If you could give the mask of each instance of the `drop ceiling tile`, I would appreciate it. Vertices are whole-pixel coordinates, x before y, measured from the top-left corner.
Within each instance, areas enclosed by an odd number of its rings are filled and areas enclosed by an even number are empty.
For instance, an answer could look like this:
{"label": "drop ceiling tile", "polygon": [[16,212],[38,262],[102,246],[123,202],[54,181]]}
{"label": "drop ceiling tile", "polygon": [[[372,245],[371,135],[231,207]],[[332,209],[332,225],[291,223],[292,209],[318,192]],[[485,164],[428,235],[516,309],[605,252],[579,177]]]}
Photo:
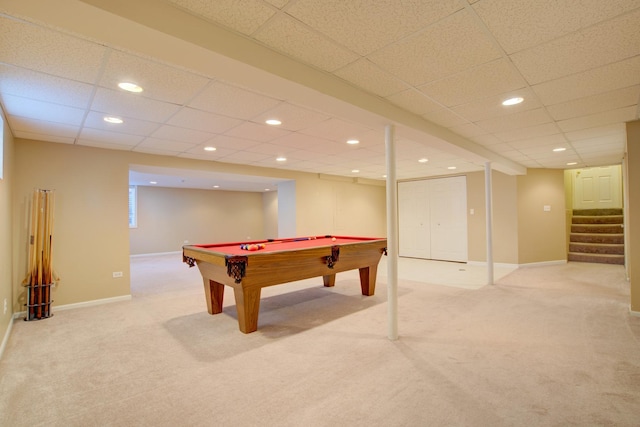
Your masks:
{"label": "drop ceiling tile", "polygon": [[531,147],[535,147],[553,145],[555,149],[555,147],[566,146],[567,142],[563,134],[557,133],[558,134],[547,135],[530,138],[517,141],[513,141],[508,143],[511,147],[518,150],[527,148]]}
{"label": "drop ceiling tile", "polygon": [[[530,89],[520,89],[513,91],[494,95],[452,108],[452,111],[470,121],[475,122],[482,120],[505,116],[523,111],[532,110],[542,107],[542,104]],[[518,96],[524,98],[523,102],[519,104],[508,106],[502,105],[502,101]]]}
{"label": "drop ceiling tile", "polygon": [[14,137],[17,138],[42,141],[49,142],[58,143],[75,144],[75,137],[71,137],[53,136],[50,134],[34,133],[22,131],[14,131]]}
{"label": "drop ceiling tile", "polygon": [[571,141],[575,141],[593,138],[611,136],[618,136],[624,138],[626,141],[626,128],[624,123],[617,123],[615,124],[602,126],[570,132],[565,133],[566,137]]}
{"label": "drop ceiling tile", "polygon": [[547,0],[525,1],[501,0],[483,0],[474,3],[474,9],[485,23],[491,32],[507,53],[511,53],[529,48],[618,15],[638,7],[636,0],[580,1],[567,1]]}
{"label": "drop ceiling tile", "polygon": [[71,143],[78,134],[80,130],[80,126],[75,126],[50,122],[34,119],[17,116],[6,116],[11,129],[14,134],[19,132],[23,134],[29,133],[41,135],[37,140],[41,140],[48,135],[65,139],[71,139]]}
{"label": "drop ceiling tile", "polygon": [[289,0],[265,0],[265,1],[278,8],[281,9],[285,6],[291,1]]}
{"label": "drop ceiling tile", "polygon": [[82,122],[85,113],[82,109],[64,106],[52,103],[38,101],[11,95],[2,94],[0,96],[5,111],[7,115],[16,116],[33,119],[64,124],[68,125],[79,126]]}
{"label": "drop ceiling tile", "polygon": [[475,21],[467,12],[463,10],[448,17],[425,29],[425,30],[369,55],[369,59],[383,69],[411,84],[418,86],[489,61],[499,58],[501,54],[486,35],[477,25]]}
{"label": "drop ceiling tile", "polygon": [[561,120],[570,119],[575,117],[588,115],[629,106],[637,105],[640,95],[640,85],[628,87],[566,102],[565,103],[548,106],[547,109],[553,118],[557,120]]}
{"label": "drop ceiling tile", "polygon": [[340,46],[334,42],[287,15],[279,14],[268,22],[256,33],[255,38],[259,41],[282,53],[300,61],[330,72],[342,67],[359,58],[356,54]]}
{"label": "drop ceiling tile", "polygon": [[17,67],[0,64],[0,93],[18,96],[35,100],[59,104],[71,107],[81,108],[85,108],[89,103],[93,89],[91,85]]}
{"label": "drop ceiling tile", "polygon": [[545,123],[539,125],[517,129],[498,132],[494,133],[497,138],[504,142],[511,142],[526,139],[556,134],[560,131],[559,130],[555,123]]}
{"label": "drop ceiling tile", "polygon": [[188,11],[193,14],[211,22],[214,22],[237,31],[248,35],[252,33],[257,29],[266,21],[274,15],[275,11],[259,0],[218,0],[214,1],[206,0],[167,0],[171,3]]}
{"label": "drop ceiling tile", "polygon": [[586,71],[612,63],[628,59],[640,54],[640,32],[637,27],[640,20],[640,9],[614,19],[606,21],[539,46],[511,55],[511,59],[530,84],[535,84]]}
{"label": "drop ceiling tile", "polygon": [[260,144],[258,142],[245,139],[232,137],[224,135],[217,135],[210,140],[206,142],[206,145],[216,147],[217,149],[224,148],[235,150],[247,150]]}
{"label": "drop ceiling tile", "polygon": [[161,123],[165,121],[179,110],[179,106],[145,98],[136,94],[130,94],[123,91],[116,91],[103,88],[98,88],[90,108],[94,111],[116,116],[129,117],[152,122]]}
{"label": "drop ceiling tile", "polygon": [[94,83],[98,77],[106,50],[103,46],[49,29],[32,24],[0,16],[0,62],[13,65],[56,76],[68,78],[79,82]]}
{"label": "drop ceiling tile", "polygon": [[216,147],[216,151],[207,151],[203,149],[208,146],[213,146],[210,144],[203,144],[187,150],[179,155],[179,157],[186,157],[212,161],[217,161],[222,157],[230,155],[238,150],[233,148],[225,147]]}
{"label": "drop ceiling tile", "polygon": [[585,147],[598,146],[604,146],[608,145],[618,147],[622,144],[624,145],[626,142],[626,135],[615,134],[606,135],[596,136],[591,138],[587,138],[571,141],[571,143],[576,149],[580,149]]}
{"label": "drop ceiling tile", "polygon": [[362,58],[345,66],[334,72],[334,74],[352,83],[356,86],[364,89],[379,96],[385,97],[409,89],[408,85],[390,74],[382,70],[366,58]]}
{"label": "drop ceiling tile", "polygon": [[524,128],[551,122],[552,121],[545,109],[541,108],[529,110],[519,112],[506,116],[477,121],[476,124],[489,132],[494,133],[514,130],[520,128]]}
{"label": "drop ceiling tile", "polygon": [[467,123],[467,120],[459,116],[450,110],[448,109],[438,109],[440,110],[432,111],[427,113],[422,116],[429,121],[435,123],[444,127],[454,127],[463,125]]}
{"label": "drop ceiling tile", "polygon": [[449,107],[465,104],[480,99],[524,88],[527,84],[507,59],[498,59],[457,73],[419,87],[420,90],[436,101]]}
{"label": "drop ceiling tile", "polygon": [[[491,134],[485,134],[483,135],[478,135],[470,137],[472,141],[487,147],[491,148],[493,145],[502,144],[502,141],[495,136]],[[453,127],[452,130],[454,130]]]}
{"label": "drop ceiling tile", "polygon": [[438,110],[444,106],[429,98],[426,94],[415,89],[411,89],[386,97],[389,101],[407,110],[408,111],[418,115],[422,115],[431,111]]}
{"label": "drop ceiling tile", "polygon": [[[483,135],[487,135],[486,131],[473,123],[464,123],[464,124],[451,127],[450,129],[457,134],[463,136],[467,138],[472,138],[476,136]],[[498,142],[500,141],[495,140]]]}
{"label": "drop ceiling tile", "polygon": [[268,126],[274,128],[295,131],[323,122],[330,117],[326,114],[317,112],[301,106],[290,104],[292,103],[284,102],[262,114],[254,117],[253,121],[262,125],[266,125],[264,124],[267,119],[277,119],[281,120],[282,124],[276,127]]}
{"label": "drop ceiling tile", "polygon": [[300,133],[307,135],[315,136],[339,142],[345,142],[350,139],[359,139],[361,135],[369,134],[372,130],[361,125],[335,118],[330,119],[301,130]]}
{"label": "drop ceiling tile", "polygon": [[76,142],[77,145],[114,150],[128,151],[132,151],[133,146],[129,144],[123,144],[116,142],[111,142],[97,141],[89,139],[78,139]]}
{"label": "drop ceiling tile", "polygon": [[[140,143],[144,137],[119,133],[87,128],[83,128],[78,138],[78,144],[83,145],[100,146],[116,145],[132,147]],[[93,144],[102,144],[100,145],[91,145]]]}
{"label": "drop ceiling tile", "polygon": [[251,119],[278,105],[281,101],[234,86],[220,82],[215,82],[204,90],[195,98],[187,106],[228,117],[242,119]]}
{"label": "drop ceiling tile", "polygon": [[223,133],[243,123],[240,119],[236,119],[222,116],[212,113],[196,109],[186,107],[181,109],[166,122],[171,125],[193,129],[211,133]]}
{"label": "drop ceiling tile", "polygon": [[338,0],[325,0],[321,2],[314,0],[299,0],[287,8],[287,13],[336,41],[340,44],[363,56],[405,37],[427,26],[440,20],[462,8],[462,2],[433,0],[406,0],[399,6],[397,0],[381,0],[358,2]]}
{"label": "drop ceiling tile", "polygon": [[213,138],[215,134],[184,128],[166,125],[161,125],[151,136],[155,138],[166,140],[179,141],[185,143],[196,144],[200,144]]}
{"label": "drop ceiling tile", "polygon": [[146,150],[150,149],[157,150],[161,150],[166,152],[170,152],[174,154],[183,152],[188,151],[199,145],[197,144],[191,143],[174,140],[169,140],[153,137],[151,138],[147,138],[136,146],[136,151]]}
{"label": "drop ceiling tile", "polygon": [[122,133],[130,133],[135,135],[146,136],[150,135],[159,127],[158,123],[124,117],[120,117],[124,122],[120,124],[105,123],[104,118],[106,114],[93,111],[90,111],[85,119],[84,124],[85,127],[107,131],[110,131]]}
{"label": "drop ceiling tile", "polygon": [[540,98],[543,103],[547,105],[552,105],[605,92],[640,84],[640,56],[581,73],[569,76],[541,84],[532,87],[534,91]]}
{"label": "drop ceiling tile", "polygon": [[264,124],[259,124],[251,122],[245,122],[225,132],[225,135],[239,138],[262,142],[267,142],[272,140],[289,134],[290,131],[277,127]]}
{"label": "drop ceiling tile", "polygon": [[119,51],[113,50],[109,56],[99,84],[107,89],[119,90],[118,83],[123,82],[134,82],[143,88],[142,97],[178,104],[185,104],[208,84],[210,80],[204,77],[177,68]]}
{"label": "drop ceiling tile", "polygon": [[226,156],[220,158],[220,161],[226,163],[231,163],[252,164],[257,162],[261,162],[265,161],[273,167],[275,167],[277,164],[276,160],[272,157],[261,153],[257,153],[248,151],[237,151]]}
{"label": "drop ceiling tile", "polygon": [[596,127],[623,122],[632,121],[638,119],[638,110],[636,105],[630,107],[626,107],[585,116],[573,118],[568,120],[558,121],[558,125],[564,132],[568,132]]}

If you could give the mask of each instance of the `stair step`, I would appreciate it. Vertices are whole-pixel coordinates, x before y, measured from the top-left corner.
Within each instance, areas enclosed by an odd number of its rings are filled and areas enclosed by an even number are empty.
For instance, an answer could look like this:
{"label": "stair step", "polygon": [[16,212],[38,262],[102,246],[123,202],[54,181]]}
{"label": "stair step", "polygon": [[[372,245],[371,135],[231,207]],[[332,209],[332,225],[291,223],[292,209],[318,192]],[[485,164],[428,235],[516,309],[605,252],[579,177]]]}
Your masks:
{"label": "stair step", "polygon": [[583,216],[606,215],[623,215],[623,210],[620,208],[616,208],[612,209],[573,209],[573,215],[578,216]]}
{"label": "stair step", "polygon": [[579,253],[569,252],[568,257],[568,261],[582,262],[597,263],[609,264],[624,265],[624,255],[593,254],[583,253]]}
{"label": "stair step", "polygon": [[572,224],[623,224],[623,215],[613,215],[591,216],[578,216],[574,215],[572,218]]}
{"label": "stair step", "polygon": [[573,224],[571,227],[571,233],[594,233],[617,234],[623,234],[623,229],[622,225],[618,224]]}
{"label": "stair step", "polygon": [[580,253],[601,254],[609,254],[624,255],[624,245],[618,244],[587,243],[570,243],[569,248],[570,252]]}
{"label": "stair step", "polygon": [[620,244],[624,244],[624,235],[620,233],[613,234],[599,233],[570,233],[570,242],[593,243]]}

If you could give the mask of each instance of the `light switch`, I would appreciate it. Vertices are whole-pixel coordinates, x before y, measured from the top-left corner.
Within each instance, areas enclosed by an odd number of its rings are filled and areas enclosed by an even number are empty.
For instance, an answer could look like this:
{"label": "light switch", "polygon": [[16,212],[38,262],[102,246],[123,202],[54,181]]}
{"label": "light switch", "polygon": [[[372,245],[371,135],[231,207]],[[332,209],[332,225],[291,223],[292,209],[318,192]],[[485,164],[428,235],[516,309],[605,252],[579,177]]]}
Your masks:
{"label": "light switch", "polygon": [[551,210],[551,206],[549,205],[544,205],[543,210],[546,212],[550,212]]}
{"label": "light switch", "polygon": [[472,207],[470,210],[470,215],[474,215],[474,210]]}

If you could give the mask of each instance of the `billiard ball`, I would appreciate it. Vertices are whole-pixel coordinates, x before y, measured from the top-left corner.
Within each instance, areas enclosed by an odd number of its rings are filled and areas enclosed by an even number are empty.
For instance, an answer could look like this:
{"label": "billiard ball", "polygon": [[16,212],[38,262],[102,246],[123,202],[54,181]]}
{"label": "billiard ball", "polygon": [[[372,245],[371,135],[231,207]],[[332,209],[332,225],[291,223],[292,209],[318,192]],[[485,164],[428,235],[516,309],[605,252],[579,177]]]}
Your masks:
{"label": "billiard ball", "polygon": [[332,241],[336,241],[336,238],[334,237],[333,236]]}

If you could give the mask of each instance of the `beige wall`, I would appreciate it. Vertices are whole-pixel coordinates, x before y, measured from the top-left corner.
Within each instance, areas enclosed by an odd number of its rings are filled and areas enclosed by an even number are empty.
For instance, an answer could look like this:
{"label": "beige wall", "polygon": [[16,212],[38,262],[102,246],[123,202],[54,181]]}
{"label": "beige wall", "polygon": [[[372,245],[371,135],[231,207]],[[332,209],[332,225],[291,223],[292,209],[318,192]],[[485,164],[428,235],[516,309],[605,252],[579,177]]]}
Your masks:
{"label": "beige wall", "polygon": [[130,229],[130,254],[143,254],[180,251],[185,241],[192,244],[239,241],[264,238],[264,234],[262,194],[255,192],[243,192],[185,189],[139,186],[137,189],[138,227]]}
{"label": "beige wall", "polygon": [[[495,263],[518,264],[518,226],[517,203],[517,184],[516,177],[507,175],[497,171],[492,171],[492,208],[493,224],[493,259]],[[469,261],[486,262],[486,216],[485,193],[485,172],[477,172],[467,174],[468,256]],[[470,214],[472,208],[475,214]]]}
{"label": "beige wall", "polygon": [[[527,174],[517,177],[518,211],[518,264],[539,263],[553,261],[566,261],[567,257],[564,181],[564,171],[551,169],[528,169]],[[550,206],[550,211],[544,211],[544,205]]]}
{"label": "beige wall", "polygon": [[636,313],[640,313],[640,121],[627,123],[627,142],[626,146],[627,154],[627,177],[626,181],[628,198],[628,214],[625,220],[625,224],[627,231],[628,240],[625,246],[625,251],[627,251],[628,271],[631,293],[630,309]]}
{"label": "beige wall", "polygon": [[[3,162],[3,178],[0,182],[0,235],[2,238],[0,241],[0,342],[2,342],[6,335],[13,315],[13,288],[18,279],[13,273],[12,228],[12,220],[11,201],[13,181],[13,158],[14,142],[5,120],[4,113],[0,110],[4,127],[2,146]],[[7,312],[4,314],[4,301],[7,300]]]}
{"label": "beige wall", "polygon": [[[229,173],[257,175],[293,180],[302,184],[296,187],[297,224],[296,235],[342,233],[369,236],[386,236],[385,188],[381,186],[343,183],[321,180],[317,175],[220,163],[113,150],[18,139],[15,143],[15,175],[12,187],[15,270],[17,275],[26,275],[28,201],[34,188],[54,189],[56,194],[53,265],[61,278],[60,284],[53,291],[54,306],[128,295],[130,291],[129,260],[130,231],[128,227],[128,172],[130,164],[217,171]],[[198,236],[192,237],[164,230],[169,235],[166,242],[160,242],[155,246],[136,250],[157,252],[177,250],[173,245],[181,246],[184,240],[200,240],[200,228],[188,231]],[[256,208],[248,217],[259,225],[249,231],[263,237],[265,220],[273,220],[273,205],[269,213],[265,213],[260,194],[250,204]],[[13,305],[15,311],[20,311],[25,297],[22,287],[13,282]],[[113,271],[123,271],[123,278],[112,278]],[[229,209],[226,215],[237,216],[233,209]],[[362,189],[362,195],[358,195],[358,189]],[[201,200],[202,195],[193,198]]]}

